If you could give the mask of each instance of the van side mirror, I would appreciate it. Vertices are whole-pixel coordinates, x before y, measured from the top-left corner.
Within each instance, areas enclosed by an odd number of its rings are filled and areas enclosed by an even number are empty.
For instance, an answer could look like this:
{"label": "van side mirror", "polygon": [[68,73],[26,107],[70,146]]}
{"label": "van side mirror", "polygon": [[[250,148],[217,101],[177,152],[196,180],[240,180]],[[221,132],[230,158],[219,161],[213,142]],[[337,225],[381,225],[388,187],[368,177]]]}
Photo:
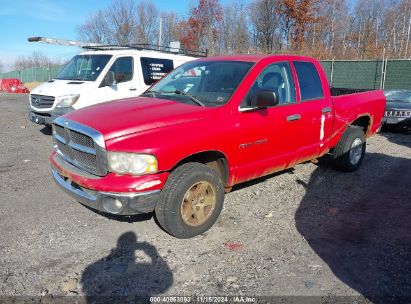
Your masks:
{"label": "van side mirror", "polygon": [[270,90],[258,90],[252,97],[250,106],[254,108],[265,108],[272,107],[278,105],[279,102],[277,93]]}
{"label": "van side mirror", "polygon": [[108,71],[106,75],[100,85],[100,87],[110,86],[116,84],[114,72],[112,71]]}

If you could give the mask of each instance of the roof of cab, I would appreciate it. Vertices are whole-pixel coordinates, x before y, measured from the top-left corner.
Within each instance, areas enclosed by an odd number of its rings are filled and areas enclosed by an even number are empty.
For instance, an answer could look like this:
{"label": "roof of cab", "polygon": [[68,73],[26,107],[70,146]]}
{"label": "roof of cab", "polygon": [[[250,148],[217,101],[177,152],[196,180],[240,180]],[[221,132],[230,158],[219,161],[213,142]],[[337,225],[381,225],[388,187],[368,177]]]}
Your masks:
{"label": "roof of cab", "polygon": [[272,58],[274,57],[280,60],[299,60],[312,61],[313,59],[314,58],[303,56],[294,55],[280,54],[274,54],[276,55],[270,54],[261,55],[259,54],[244,54],[242,55],[235,55],[217,56],[204,58],[200,58],[199,60],[206,61],[238,61],[251,62],[255,62],[255,63],[267,58]]}

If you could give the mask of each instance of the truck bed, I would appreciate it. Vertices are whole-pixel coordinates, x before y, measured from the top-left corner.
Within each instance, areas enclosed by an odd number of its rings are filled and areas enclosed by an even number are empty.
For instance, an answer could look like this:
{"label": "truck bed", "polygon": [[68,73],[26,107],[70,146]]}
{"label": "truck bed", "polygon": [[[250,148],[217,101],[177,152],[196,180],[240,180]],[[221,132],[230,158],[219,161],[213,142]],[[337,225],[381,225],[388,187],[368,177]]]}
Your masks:
{"label": "truck bed", "polygon": [[374,91],[374,89],[360,89],[342,88],[330,87],[331,96],[336,96],[347,95],[357,93],[367,92],[370,91]]}
{"label": "truck bed", "polygon": [[377,132],[381,125],[386,103],[384,94],[382,90],[374,90],[372,91],[368,91],[357,93],[353,93],[345,95],[333,96],[332,98],[334,106],[335,118],[333,132],[334,135],[341,134],[346,129],[347,123],[353,122],[363,116],[369,116],[371,120],[370,125],[366,133],[366,138]]}

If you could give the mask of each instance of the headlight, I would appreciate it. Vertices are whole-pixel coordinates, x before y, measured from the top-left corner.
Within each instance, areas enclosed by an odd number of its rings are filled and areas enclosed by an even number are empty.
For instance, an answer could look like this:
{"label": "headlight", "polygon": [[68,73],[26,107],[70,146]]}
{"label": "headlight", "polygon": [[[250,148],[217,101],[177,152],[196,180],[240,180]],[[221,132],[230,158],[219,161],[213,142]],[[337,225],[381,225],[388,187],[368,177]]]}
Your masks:
{"label": "headlight", "polygon": [[126,174],[139,175],[143,174],[156,173],[158,168],[158,165],[156,157],[152,155],[146,154],[124,153],[122,152],[107,152],[108,159],[109,171],[120,174]]}
{"label": "headlight", "polygon": [[56,98],[57,100],[56,107],[69,107],[75,104],[79,98],[81,96],[78,94],[71,94],[73,95],[69,95],[61,96]]}

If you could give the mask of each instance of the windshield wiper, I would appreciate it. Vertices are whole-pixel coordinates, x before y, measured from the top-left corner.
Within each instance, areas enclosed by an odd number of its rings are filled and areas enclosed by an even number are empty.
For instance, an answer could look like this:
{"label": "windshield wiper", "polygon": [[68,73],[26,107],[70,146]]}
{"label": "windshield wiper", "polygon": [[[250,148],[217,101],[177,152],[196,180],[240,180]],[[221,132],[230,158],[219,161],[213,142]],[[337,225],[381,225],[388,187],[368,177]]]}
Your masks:
{"label": "windshield wiper", "polygon": [[159,92],[152,90],[151,90],[144,92],[142,95],[142,96],[148,94],[149,94],[153,97],[156,97],[156,93],[160,93]]}
{"label": "windshield wiper", "polygon": [[163,91],[159,93],[173,93],[177,95],[180,95],[188,97],[190,100],[199,105],[203,107],[205,107],[205,104],[197,98],[194,96],[187,93],[183,91],[177,90],[173,91]]}

